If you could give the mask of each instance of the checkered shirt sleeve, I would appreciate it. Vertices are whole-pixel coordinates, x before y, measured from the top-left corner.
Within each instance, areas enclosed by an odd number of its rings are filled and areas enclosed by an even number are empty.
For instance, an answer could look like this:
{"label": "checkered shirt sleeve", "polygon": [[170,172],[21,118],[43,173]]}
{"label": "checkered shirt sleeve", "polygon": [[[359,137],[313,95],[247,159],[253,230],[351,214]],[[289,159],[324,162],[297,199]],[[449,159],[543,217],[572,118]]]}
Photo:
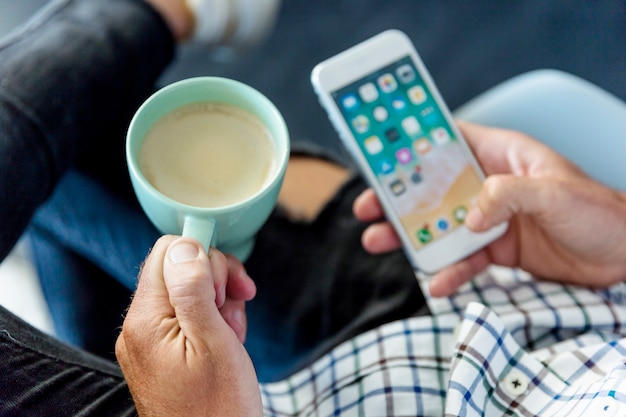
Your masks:
{"label": "checkered shirt sleeve", "polygon": [[621,284],[603,292],[538,281],[517,270],[492,268],[449,298],[428,300],[432,315],[393,322],[363,334],[341,345],[309,367],[283,381],[261,385],[265,416],[498,416],[509,415],[532,416],[626,416],[626,341],[624,337],[626,318],[626,291]]}

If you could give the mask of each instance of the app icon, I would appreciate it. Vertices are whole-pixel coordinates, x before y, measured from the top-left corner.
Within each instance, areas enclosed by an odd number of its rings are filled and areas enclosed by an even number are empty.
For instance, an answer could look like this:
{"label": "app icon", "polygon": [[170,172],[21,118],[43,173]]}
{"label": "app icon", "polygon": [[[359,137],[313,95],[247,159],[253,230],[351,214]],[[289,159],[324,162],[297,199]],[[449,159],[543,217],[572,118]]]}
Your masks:
{"label": "app icon", "polygon": [[427,106],[420,111],[420,117],[423,122],[423,123],[432,125],[436,124],[441,123],[441,119],[440,114],[438,114],[435,110],[433,106]]}
{"label": "app icon", "polygon": [[379,153],[383,150],[383,146],[382,142],[378,136],[370,136],[369,138],[365,139],[364,144],[364,146],[369,155],[375,155]]}
{"label": "app icon", "polygon": [[394,171],[394,166],[391,160],[385,158],[380,161],[380,173],[384,175],[388,175]]}
{"label": "app icon", "polygon": [[342,97],[341,101],[343,108],[349,111],[355,110],[358,106],[358,100],[355,94],[351,93],[349,93]]}
{"label": "app icon", "polygon": [[421,137],[423,138],[418,139],[413,142],[413,147],[415,151],[418,155],[424,155],[431,151],[432,147],[431,143],[430,142],[426,137]]}
{"label": "app icon", "polygon": [[445,128],[441,127],[440,127],[431,131],[431,135],[433,139],[433,140],[438,146],[442,146],[445,145],[450,142],[450,136],[448,132]]}
{"label": "app icon", "polygon": [[390,184],[390,188],[394,195],[398,196],[402,194],[406,191],[406,188],[403,182],[399,179],[397,179]]}
{"label": "app icon", "polygon": [[352,125],[354,129],[356,132],[361,134],[366,132],[369,128],[370,124],[369,120],[366,116],[362,115],[359,115],[352,120]]}
{"label": "app icon", "polygon": [[420,242],[424,244],[430,242],[433,238],[433,236],[429,229],[429,226],[426,224],[424,227],[417,232],[417,237]]}
{"label": "app icon", "polygon": [[382,106],[378,106],[374,109],[373,114],[374,118],[379,122],[384,122],[388,117],[388,112],[386,108]]}
{"label": "app icon", "polygon": [[392,74],[388,73],[387,73],[385,74],[384,74],[378,78],[378,84],[381,90],[386,93],[390,93],[396,90],[397,88],[397,83],[395,79]]}
{"label": "app icon", "polygon": [[401,123],[403,128],[407,135],[412,136],[419,134],[421,132],[421,128],[420,124],[417,119],[413,116],[410,116],[404,119],[403,119]]}
{"label": "app icon", "polygon": [[390,143],[392,143],[396,141],[400,138],[400,134],[398,130],[394,127],[391,128],[385,131],[385,135],[387,139]]}
{"label": "app icon", "polygon": [[379,97],[378,92],[374,84],[372,83],[369,83],[365,84],[359,88],[359,94],[361,98],[364,102],[369,103],[374,101]]}
{"label": "app icon", "polygon": [[406,84],[412,82],[415,78],[415,73],[413,68],[408,64],[406,64],[401,66],[396,70],[396,74],[399,80],[404,84]]}
{"label": "app icon", "polygon": [[396,151],[395,156],[399,163],[403,165],[407,165],[409,163],[413,160],[413,156],[409,148],[404,147]]}
{"label": "app icon", "polygon": [[415,170],[411,175],[411,180],[414,184],[418,184],[422,182],[423,180],[423,178],[419,170]]}
{"label": "app icon", "polygon": [[464,222],[467,215],[468,209],[464,206],[459,206],[453,210],[453,216],[458,223],[460,224]]}
{"label": "app icon", "polygon": [[425,102],[427,98],[424,88],[421,86],[414,86],[408,90],[408,96],[411,102],[416,105],[419,105]]}
{"label": "app icon", "polygon": [[406,102],[403,98],[399,97],[394,97],[392,100],[392,107],[397,111],[401,111],[405,109],[406,107]]}
{"label": "app icon", "polygon": [[442,217],[443,218],[439,218],[436,223],[437,227],[441,232],[445,232],[448,231],[450,226],[449,222],[446,218]]}

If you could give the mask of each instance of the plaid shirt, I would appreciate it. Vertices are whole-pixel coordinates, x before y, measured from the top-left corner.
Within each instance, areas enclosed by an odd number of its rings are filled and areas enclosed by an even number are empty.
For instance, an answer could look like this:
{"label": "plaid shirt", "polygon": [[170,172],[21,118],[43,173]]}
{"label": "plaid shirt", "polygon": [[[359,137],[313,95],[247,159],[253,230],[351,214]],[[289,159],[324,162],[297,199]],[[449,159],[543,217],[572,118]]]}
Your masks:
{"label": "plaid shirt", "polygon": [[308,368],[283,381],[260,385],[266,416],[496,416],[511,415],[534,416],[622,416],[626,415],[626,320],[626,284],[620,284],[608,290],[597,291],[535,280],[518,270],[493,267],[449,298],[428,300],[432,315],[393,322],[363,334],[337,347]]}

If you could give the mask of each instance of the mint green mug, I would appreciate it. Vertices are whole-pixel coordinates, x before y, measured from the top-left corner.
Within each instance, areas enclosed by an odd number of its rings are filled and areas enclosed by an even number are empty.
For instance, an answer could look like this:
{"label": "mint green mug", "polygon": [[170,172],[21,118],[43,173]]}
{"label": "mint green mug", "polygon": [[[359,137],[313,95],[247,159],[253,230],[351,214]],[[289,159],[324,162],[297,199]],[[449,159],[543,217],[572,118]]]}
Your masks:
{"label": "mint green mug", "polygon": [[[253,248],[256,234],[268,218],[275,206],[287,166],[290,149],[288,130],[281,114],[272,102],[255,89],[238,81],[217,77],[197,77],[176,82],[161,89],[148,98],[137,111],[130,124],[126,144],[126,157],[131,180],[136,195],[146,215],[162,233],[193,237],[202,243],[207,252],[211,246],[234,255],[243,262],[248,258]],[[177,197],[158,189],[145,173],[161,169],[158,163],[150,170],[141,164],[142,150],[146,138],[161,128],[160,122],[185,108],[194,105],[207,106],[207,117],[201,134],[211,138],[210,106],[231,106],[255,116],[265,127],[273,146],[271,170],[262,184],[251,195],[222,204],[211,205],[183,202]],[[216,167],[222,162],[219,149],[194,156],[196,161],[200,159],[201,163],[196,169],[208,172],[209,163]],[[188,146],[182,137],[170,135],[182,144],[174,150],[184,155]],[[169,175],[165,167],[159,175]],[[201,124],[204,115],[199,112]],[[193,148],[189,145],[189,153],[193,153]],[[244,173],[240,170],[232,174]]]}

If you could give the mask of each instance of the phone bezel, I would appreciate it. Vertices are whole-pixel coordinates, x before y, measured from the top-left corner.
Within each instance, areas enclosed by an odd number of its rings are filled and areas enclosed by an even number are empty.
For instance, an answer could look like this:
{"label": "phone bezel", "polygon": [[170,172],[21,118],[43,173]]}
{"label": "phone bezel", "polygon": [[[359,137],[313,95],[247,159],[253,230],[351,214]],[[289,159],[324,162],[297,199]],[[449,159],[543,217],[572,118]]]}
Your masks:
{"label": "phone bezel", "polygon": [[322,107],[326,110],[344,145],[356,161],[367,181],[377,194],[389,221],[393,224],[402,242],[406,254],[414,268],[428,274],[432,274],[451,264],[464,258],[501,236],[506,230],[507,224],[499,225],[484,233],[474,233],[464,226],[458,227],[447,235],[439,238],[420,249],[415,248],[400,221],[391,202],[382,191],[381,186],[360,149],[346,121],[343,117],[333,98],[332,93],[361,79],[409,55],[414,64],[461,145],[468,160],[482,181],[486,177],[453,119],[451,114],[429,73],[409,38],[403,32],[391,29],[358,44],[318,64],[312,71],[311,80]]}

